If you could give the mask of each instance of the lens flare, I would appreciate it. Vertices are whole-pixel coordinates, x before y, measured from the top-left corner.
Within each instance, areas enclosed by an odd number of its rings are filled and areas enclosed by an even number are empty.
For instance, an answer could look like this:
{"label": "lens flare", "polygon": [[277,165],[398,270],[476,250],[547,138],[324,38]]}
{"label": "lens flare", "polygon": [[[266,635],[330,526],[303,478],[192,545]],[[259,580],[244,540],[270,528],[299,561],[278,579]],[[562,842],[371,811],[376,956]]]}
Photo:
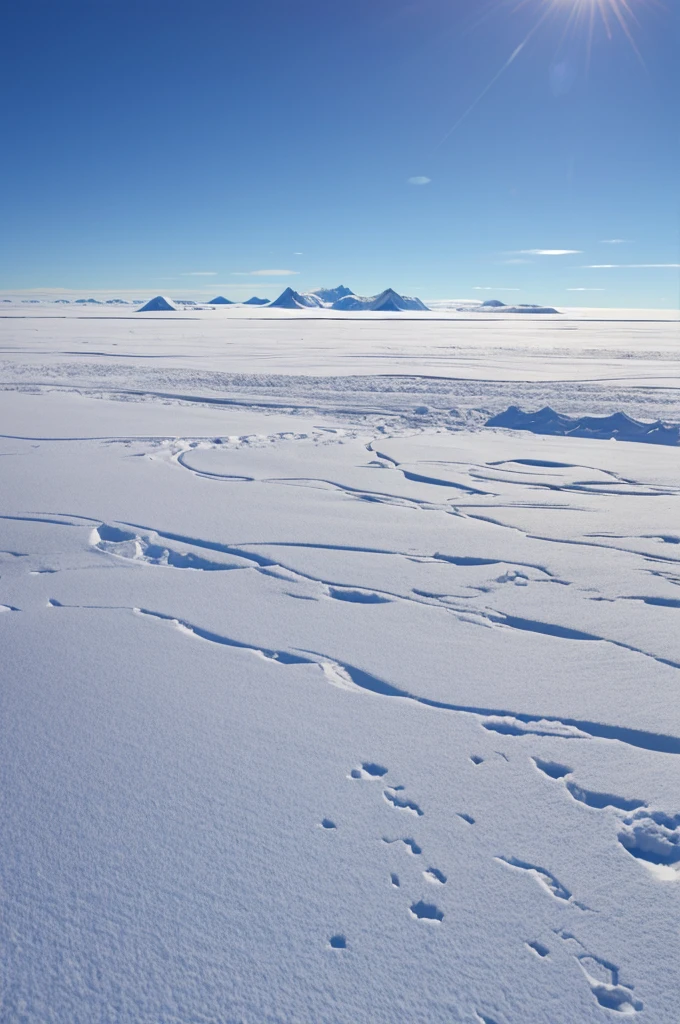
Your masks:
{"label": "lens flare", "polygon": [[[585,27],[587,33],[588,51],[590,55],[595,31],[598,23],[603,26],[608,38],[612,40],[616,26],[623,32],[639,59],[643,60],[632,31],[638,23],[632,4],[627,0],[543,0],[544,7],[557,15],[561,12],[568,12],[564,32],[565,37],[570,31]],[[656,0],[638,0],[638,1],[661,6]],[[533,0],[522,0],[519,6],[524,6]]]}

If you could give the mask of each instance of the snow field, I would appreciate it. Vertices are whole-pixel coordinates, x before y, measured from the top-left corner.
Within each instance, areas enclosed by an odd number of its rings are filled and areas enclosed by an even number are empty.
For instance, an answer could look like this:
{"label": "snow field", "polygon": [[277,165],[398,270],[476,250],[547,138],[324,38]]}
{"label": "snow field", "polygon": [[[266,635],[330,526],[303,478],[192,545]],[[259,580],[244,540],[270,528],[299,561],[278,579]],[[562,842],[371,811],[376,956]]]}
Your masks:
{"label": "snow field", "polygon": [[[0,583],[5,803],[1,846],[3,1019],[47,1022],[270,1021],[594,1024],[630,1014],[661,1024],[677,1020],[680,889],[680,630],[680,485],[676,447],[492,430],[419,421],[373,378],[345,378],[347,391],[334,394],[341,416],[312,405],[301,376],[235,383],[230,405],[200,401],[225,396],[216,367],[194,370],[203,342],[153,361],[77,362],[47,320],[34,337],[7,336],[0,420]],[[549,379],[535,385],[560,412],[600,413],[608,400],[630,414],[660,406],[680,420],[672,387],[660,398],[639,385],[607,381],[561,405],[564,387]],[[487,409],[503,382],[482,381],[469,409]],[[251,404],[253,390],[300,405],[263,409]],[[381,412],[347,408],[367,393],[385,402]],[[412,377],[412,403],[433,406],[433,400]],[[525,379],[547,372],[525,352]],[[123,341],[119,319],[97,345]],[[137,389],[136,401],[121,400],[123,386]]]}

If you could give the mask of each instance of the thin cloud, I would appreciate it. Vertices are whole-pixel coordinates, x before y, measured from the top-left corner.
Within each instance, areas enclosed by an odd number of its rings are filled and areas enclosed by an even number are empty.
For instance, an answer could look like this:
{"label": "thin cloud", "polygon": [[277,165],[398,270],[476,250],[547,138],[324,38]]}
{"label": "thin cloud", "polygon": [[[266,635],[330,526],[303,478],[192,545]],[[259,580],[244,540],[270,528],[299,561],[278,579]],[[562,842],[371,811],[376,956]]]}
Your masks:
{"label": "thin cloud", "polygon": [[481,286],[473,286],[473,290],[481,290],[498,292],[503,291],[511,291],[516,292],[521,290],[520,288],[510,287]]}
{"label": "thin cloud", "polygon": [[181,274],[180,276],[205,277],[206,276],[217,276],[217,272],[208,272],[202,271],[204,272],[189,272]]}
{"label": "thin cloud", "polygon": [[629,242],[629,240],[617,238],[610,239],[600,240],[600,244],[614,245],[623,244]]}
{"label": "thin cloud", "polygon": [[529,249],[527,250],[518,250],[517,252],[521,255],[561,256],[568,255],[580,254],[583,250],[563,249]]}
{"label": "thin cloud", "polygon": [[303,252],[294,252],[293,255],[300,256],[304,254]]}
{"label": "thin cloud", "polygon": [[568,288],[567,287],[566,291],[575,292],[600,292],[606,289],[602,288],[576,287]]}
{"label": "thin cloud", "polygon": [[527,259],[519,257],[520,258],[513,258],[501,261],[505,265],[512,265],[531,264],[535,261]]}
{"label": "thin cloud", "polygon": [[585,265],[582,269],[657,269],[661,268],[676,269],[680,269],[680,263],[647,263],[645,264],[609,264]]}
{"label": "thin cloud", "polygon": [[262,269],[248,272],[235,272],[234,276],[254,276],[267,277],[290,276],[299,274],[299,272],[288,269]]}
{"label": "thin cloud", "polygon": [[411,185],[420,186],[426,185],[430,183],[431,179],[426,176],[412,176],[407,179],[407,183]]}

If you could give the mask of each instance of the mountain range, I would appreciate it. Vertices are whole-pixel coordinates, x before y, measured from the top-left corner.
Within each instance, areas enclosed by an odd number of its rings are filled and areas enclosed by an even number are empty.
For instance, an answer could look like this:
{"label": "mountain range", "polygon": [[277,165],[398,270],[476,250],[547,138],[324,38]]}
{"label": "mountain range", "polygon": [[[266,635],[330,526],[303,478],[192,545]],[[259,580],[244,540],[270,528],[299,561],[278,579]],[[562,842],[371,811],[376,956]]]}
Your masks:
{"label": "mountain range", "polygon": [[401,295],[389,287],[377,295],[368,297],[357,296],[349,289],[342,285],[334,289],[322,288],[312,292],[300,293],[289,287],[284,290],[279,297],[268,304],[272,307],[279,308],[297,309],[320,307],[348,311],[370,311],[393,312],[410,310],[415,311],[427,311],[428,307],[418,298]]}

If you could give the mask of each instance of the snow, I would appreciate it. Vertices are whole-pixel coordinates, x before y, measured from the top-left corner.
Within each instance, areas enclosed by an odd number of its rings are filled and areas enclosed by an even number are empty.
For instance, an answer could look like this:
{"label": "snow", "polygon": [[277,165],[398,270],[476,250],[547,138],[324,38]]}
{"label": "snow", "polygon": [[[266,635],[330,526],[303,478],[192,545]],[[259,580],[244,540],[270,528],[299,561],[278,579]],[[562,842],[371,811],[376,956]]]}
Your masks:
{"label": "snow", "polygon": [[137,311],[139,312],[177,311],[178,305],[171,299],[160,295],[151,299]]}
{"label": "snow", "polygon": [[497,312],[505,314],[558,314],[559,312],[556,308],[549,306],[543,306],[536,304],[527,304],[507,305],[497,300],[486,300],[485,302],[479,303],[468,303],[457,307],[459,312],[485,313],[492,312]]}
{"label": "snow", "polygon": [[621,441],[636,441],[660,444],[678,445],[680,441],[680,424],[665,424],[658,421],[647,423],[641,422],[621,412],[614,413],[604,417],[589,417],[585,416],[574,418],[562,415],[547,406],[535,413],[526,413],[515,406],[511,406],[504,412],[489,419],[485,425],[492,427],[504,427],[517,430],[527,430],[540,434],[549,434],[606,439],[615,439]]}
{"label": "snow", "polygon": [[289,287],[287,287],[276,299],[269,303],[270,306],[275,308],[292,309],[323,306],[323,302],[318,296],[311,293],[301,294]]}
{"label": "snow", "polygon": [[331,305],[338,300],[346,296],[354,295],[352,290],[342,284],[334,288],[324,287],[314,290],[312,294],[316,295],[325,303]]}
{"label": "snow", "polygon": [[351,311],[367,310],[382,312],[395,312],[411,310],[422,311],[427,311],[428,307],[419,299],[399,294],[389,287],[378,295],[367,298],[362,298],[355,295],[346,293],[333,302],[332,309]]}
{"label": "snow", "polygon": [[[4,807],[0,852],[3,1019],[65,1022],[247,1021],[251,1022],[595,1024],[626,1014],[659,1024],[676,1024],[680,986],[680,703],[680,488],[677,445],[612,440],[655,420],[680,423],[678,323],[667,314],[576,311],[543,318],[424,313],[350,314],[313,310],[223,308],[137,317],[133,309],[41,306],[0,318],[3,366],[0,411],[0,606]],[[484,425],[502,413],[506,426]]]}

